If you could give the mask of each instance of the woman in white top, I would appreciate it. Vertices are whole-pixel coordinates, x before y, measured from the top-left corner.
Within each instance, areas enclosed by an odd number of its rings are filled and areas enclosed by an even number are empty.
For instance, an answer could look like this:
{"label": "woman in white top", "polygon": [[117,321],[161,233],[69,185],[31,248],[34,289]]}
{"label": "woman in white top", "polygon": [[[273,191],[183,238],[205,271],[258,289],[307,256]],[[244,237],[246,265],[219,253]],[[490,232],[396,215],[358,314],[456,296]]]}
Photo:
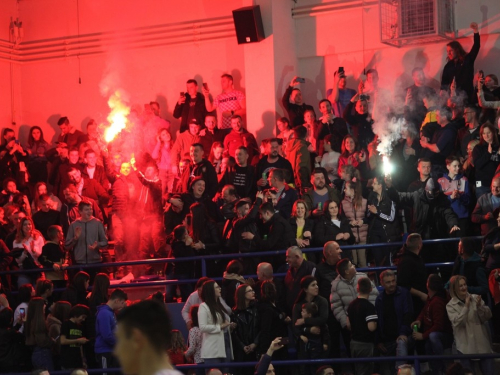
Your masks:
{"label": "woman in white top", "polygon": [[[465,277],[457,274],[450,279],[450,294],[452,298],[448,303],[446,307],[449,318],[452,324],[456,347],[457,351],[461,354],[486,354],[493,353],[492,348],[488,324],[487,322],[492,316],[491,310],[485,304],[480,295],[468,294],[467,281]],[[480,359],[480,366],[483,374],[494,374],[494,362],[492,358]],[[471,369],[470,363],[470,359],[461,359],[462,365]]]}
{"label": "woman in white top", "polygon": [[[20,221],[17,231],[15,239],[13,243],[13,249],[25,249],[21,252],[13,250],[13,254],[20,269],[32,269],[41,267],[38,258],[41,254],[45,242],[43,237],[39,231],[35,229],[34,223],[30,217],[25,217]],[[32,273],[28,274],[18,274],[18,287],[25,284],[30,283],[34,285],[40,274],[36,273]]]}
{"label": "woman in white top", "polygon": [[[214,280],[209,280],[202,285],[201,297],[204,302],[200,305],[198,313],[199,327],[202,333],[201,357],[206,364],[215,364],[231,362],[233,358],[230,334],[230,326],[236,323],[230,323],[229,312],[225,310],[220,300],[221,294],[221,288]],[[224,369],[223,372],[228,372]]]}

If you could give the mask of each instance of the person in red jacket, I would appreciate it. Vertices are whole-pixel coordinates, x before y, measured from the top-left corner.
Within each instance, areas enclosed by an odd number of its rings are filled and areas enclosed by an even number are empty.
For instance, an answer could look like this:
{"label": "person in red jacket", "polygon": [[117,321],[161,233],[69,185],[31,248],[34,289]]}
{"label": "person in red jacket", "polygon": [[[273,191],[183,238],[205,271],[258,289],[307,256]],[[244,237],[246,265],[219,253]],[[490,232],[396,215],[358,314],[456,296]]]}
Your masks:
{"label": "person in red jacket", "polygon": [[[411,324],[413,331],[413,338],[418,341],[425,340],[425,351],[427,355],[443,355],[445,349],[451,347],[453,340],[452,327],[447,314],[446,305],[448,302],[448,297],[444,288],[444,283],[438,274],[430,274],[427,281],[428,298],[426,303],[416,321]],[[432,374],[438,374],[445,371],[445,363],[442,361],[431,361],[430,365],[432,370]]]}

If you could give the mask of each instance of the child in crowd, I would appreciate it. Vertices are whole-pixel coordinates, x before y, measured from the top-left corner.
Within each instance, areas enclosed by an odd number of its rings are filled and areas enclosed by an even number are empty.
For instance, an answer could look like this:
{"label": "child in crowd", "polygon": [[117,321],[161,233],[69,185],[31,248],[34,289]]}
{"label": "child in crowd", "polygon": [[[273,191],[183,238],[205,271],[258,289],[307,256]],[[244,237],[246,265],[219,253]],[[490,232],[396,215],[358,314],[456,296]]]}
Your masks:
{"label": "child in crowd", "polygon": [[[319,333],[306,326],[308,329],[304,330],[300,336],[299,349],[299,358],[304,359],[319,359],[325,357],[322,355],[328,353],[329,343],[329,335],[328,326],[325,324],[320,327],[320,331]],[[307,318],[314,318],[318,317],[318,306],[313,302],[309,302],[302,305],[301,315],[304,320]],[[315,375],[317,366],[306,366],[304,370],[300,373]]]}
{"label": "child in crowd", "polygon": [[[185,352],[184,355],[187,360],[192,361],[196,364],[202,363],[204,362],[201,356],[201,351],[202,335],[201,331],[199,327],[198,318],[198,313],[199,305],[193,305],[190,310],[189,315],[192,323],[192,327],[189,331],[188,344],[188,348]],[[205,375],[205,370],[201,369],[197,369],[196,372],[197,375]]]}
{"label": "child in crowd", "polygon": [[184,354],[186,347],[182,333],[178,330],[174,329],[171,333],[171,342],[169,350],[168,348],[168,353],[172,364],[177,365],[186,363],[185,355]]}
{"label": "child in crowd", "polygon": [[[372,290],[371,281],[365,277],[358,280],[357,289],[358,297],[351,302],[347,310],[348,316],[348,325],[351,331],[351,339],[350,346],[352,358],[358,358],[373,357],[375,337],[375,332],[377,328],[377,321],[378,319],[374,305],[367,300]],[[373,363],[367,362],[355,362],[355,374],[360,375],[371,375],[373,372]]]}
{"label": "child in crowd", "polygon": [[83,350],[83,347],[89,340],[83,336],[84,328],[83,323],[90,314],[89,308],[85,305],[77,304],[70,310],[69,319],[64,322],[61,327],[60,343],[61,347],[61,368],[64,370],[79,368],[86,368],[85,358]]}

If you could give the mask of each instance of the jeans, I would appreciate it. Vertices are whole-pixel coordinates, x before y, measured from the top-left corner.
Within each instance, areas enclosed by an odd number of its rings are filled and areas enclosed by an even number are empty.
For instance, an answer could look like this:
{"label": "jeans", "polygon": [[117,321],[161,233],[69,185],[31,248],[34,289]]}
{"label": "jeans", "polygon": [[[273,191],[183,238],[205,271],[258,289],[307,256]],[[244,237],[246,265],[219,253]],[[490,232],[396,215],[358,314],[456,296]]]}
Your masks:
{"label": "jeans", "polygon": [[[384,347],[387,349],[385,353],[380,352],[381,356],[407,356],[409,351],[413,348],[414,344],[414,339],[410,336],[406,342],[402,340],[383,342]],[[381,373],[385,375],[392,374],[396,374],[397,370],[401,365],[405,364],[405,361],[395,361],[395,367],[393,362],[381,362]]]}
{"label": "jeans", "polygon": [[54,371],[54,367],[52,357],[52,351],[48,348],[34,347],[32,354],[32,364],[34,369],[47,369],[50,373],[50,371]]}
{"label": "jeans", "polygon": [[[451,347],[453,340],[453,335],[447,333],[441,332],[432,332],[429,336],[425,343],[425,349],[427,355],[443,355],[445,349]],[[445,372],[446,370],[444,361],[440,360],[438,361],[430,361],[430,366],[433,374],[437,375],[440,371]]]}
{"label": "jeans", "polygon": [[[493,374],[494,372],[495,363],[493,358],[486,358],[484,359],[480,359],[479,362],[480,367],[483,374]],[[460,359],[461,365],[465,368],[472,369],[473,367],[470,359]],[[460,354],[465,354],[458,351],[456,351]]]}

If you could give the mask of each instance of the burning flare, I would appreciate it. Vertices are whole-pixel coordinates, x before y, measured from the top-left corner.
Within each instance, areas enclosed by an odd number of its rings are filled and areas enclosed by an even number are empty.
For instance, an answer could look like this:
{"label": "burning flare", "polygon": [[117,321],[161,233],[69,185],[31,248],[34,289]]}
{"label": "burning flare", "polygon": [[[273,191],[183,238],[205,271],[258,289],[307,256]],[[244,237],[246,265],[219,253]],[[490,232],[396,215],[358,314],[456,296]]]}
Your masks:
{"label": "burning flare", "polygon": [[390,162],[389,157],[385,155],[382,156],[383,166],[383,172],[385,176],[389,176],[392,174],[393,170],[393,166]]}
{"label": "burning flare", "polygon": [[124,96],[118,89],[111,96],[108,101],[108,104],[111,110],[110,114],[108,115],[107,119],[110,125],[105,129],[104,134],[104,138],[107,143],[111,142],[122,130],[126,128],[128,121],[127,117],[130,113],[130,107],[126,104]]}

